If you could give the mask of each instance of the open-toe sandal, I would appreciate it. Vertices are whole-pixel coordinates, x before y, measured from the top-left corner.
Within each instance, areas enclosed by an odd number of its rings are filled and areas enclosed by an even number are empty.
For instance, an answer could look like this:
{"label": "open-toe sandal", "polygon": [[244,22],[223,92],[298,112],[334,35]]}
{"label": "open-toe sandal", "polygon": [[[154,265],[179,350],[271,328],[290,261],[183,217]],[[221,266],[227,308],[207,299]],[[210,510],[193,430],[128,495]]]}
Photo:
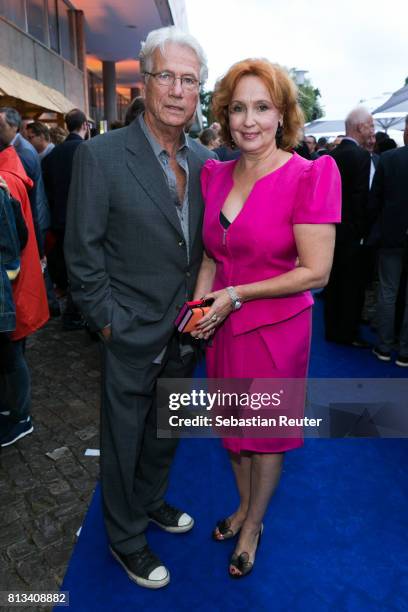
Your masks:
{"label": "open-toe sandal", "polygon": [[[231,578],[241,578],[247,575],[253,570],[254,562],[249,561],[249,553],[245,551],[239,554],[235,553],[233,554],[230,559],[228,572]],[[263,530],[263,526],[262,524],[258,536],[256,551],[258,548],[260,543]],[[231,565],[239,571],[237,572],[231,572]]]}
{"label": "open-toe sandal", "polygon": [[222,541],[230,539],[236,536],[240,532],[240,527],[235,533],[231,527],[231,521],[229,518],[225,518],[225,519],[218,521],[216,527],[212,533],[212,536],[215,541]]}

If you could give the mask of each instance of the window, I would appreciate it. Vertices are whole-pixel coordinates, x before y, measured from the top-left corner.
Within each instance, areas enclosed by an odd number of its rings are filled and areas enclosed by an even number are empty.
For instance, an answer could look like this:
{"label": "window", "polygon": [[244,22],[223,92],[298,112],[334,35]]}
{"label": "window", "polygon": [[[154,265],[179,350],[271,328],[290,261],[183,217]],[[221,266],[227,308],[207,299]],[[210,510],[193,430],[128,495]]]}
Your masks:
{"label": "window", "polygon": [[58,16],[56,0],[48,0],[48,20],[49,36],[50,48],[59,53],[60,48],[59,41]]}
{"label": "window", "polygon": [[24,30],[26,29],[25,4],[25,0],[0,0],[0,15],[4,17],[15,24],[20,28]]}
{"label": "window", "polygon": [[0,15],[16,25],[21,29],[62,56],[72,64],[76,64],[76,49],[75,26],[71,13],[70,6],[63,0],[0,0]]}
{"label": "window", "polygon": [[27,4],[27,21],[29,34],[38,40],[44,43],[48,42],[46,30],[46,17],[44,0],[30,0]]}
{"label": "window", "polygon": [[61,47],[60,51],[62,56],[66,59],[70,61],[71,63],[75,63],[75,54],[73,40],[73,33],[71,27],[69,16],[69,10],[66,4],[62,0],[58,0],[58,12],[60,33]]}

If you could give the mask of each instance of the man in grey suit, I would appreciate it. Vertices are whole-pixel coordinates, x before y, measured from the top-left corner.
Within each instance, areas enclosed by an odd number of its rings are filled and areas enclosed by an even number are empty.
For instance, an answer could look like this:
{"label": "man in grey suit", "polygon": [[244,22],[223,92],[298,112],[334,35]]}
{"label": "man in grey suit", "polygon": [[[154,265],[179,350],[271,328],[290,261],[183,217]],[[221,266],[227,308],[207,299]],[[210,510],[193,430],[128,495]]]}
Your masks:
{"label": "man in grey suit", "polygon": [[148,588],[159,588],[169,583],[169,571],[147,546],[145,531],[150,519],[170,533],[187,532],[195,523],[189,515],[164,501],[170,467],[176,447],[176,440],[157,438],[155,390],[157,377],[187,377],[192,375],[196,351],[192,338],[181,338],[175,333],[174,320],[182,304],[191,297],[202,256],[201,232],[203,208],[199,179],[201,166],[213,153],[184,135],[184,128],[194,114],[198,101],[200,84],[207,76],[205,55],[195,39],[174,27],[152,31],[143,46],[140,59],[145,81],[145,113],[126,127],[92,139],[79,147],[75,157],[68,209],[65,250],[73,297],[92,329],[98,331],[103,339],[103,379],[101,421],[101,475],[104,516],[112,553],[133,581]]}

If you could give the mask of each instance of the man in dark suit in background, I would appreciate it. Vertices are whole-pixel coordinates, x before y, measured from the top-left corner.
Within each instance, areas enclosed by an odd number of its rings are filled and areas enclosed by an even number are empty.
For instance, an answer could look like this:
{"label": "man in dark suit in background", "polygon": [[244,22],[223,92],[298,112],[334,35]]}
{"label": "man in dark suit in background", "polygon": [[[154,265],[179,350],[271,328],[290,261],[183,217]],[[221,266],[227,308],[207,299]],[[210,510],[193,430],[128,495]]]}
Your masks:
{"label": "man in dark suit in background", "polygon": [[199,178],[202,165],[213,153],[184,134],[184,128],[194,115],[199,98],[199,88],[207,73],[205,56],[195,38],[173,27],[152,31],[142,47],[141,66],[145,79],[145,113],[140,115],[127,127],[96,137],[80,147],[75,158],[68,210],[65,250],[74,299],[81,309],[91,329],[99,332],[103,342],[103,365],[101,427],[101,475],[104,517],[113,556],[137,584],[150,588],[161,588],[169,582],[169,571],[147,546],[145,532],[151,520],[167,532],[180,533],[190,530],[195,522],[188,514],[168,504],[164,499],[171,464],[177,444],[177,439],[158,439],[155,390],[158,377],[177,378],[192,376],[196,348],[190,336],[180,338],[173,325],[182,303],[191,298],[202,257],[202,228],[203,206]]}
{"label": "man in dark suit in background", "polygon": [[328,143],[328,138],[324,137],[321,137],[317,140],[315,153],[310,157],[313,159],[317,159],[322,156],[325,155],[329,154]]}
{"label": "man in dark suit in background", "polygon": [[342,178],[342,221],[336,228],[336,241],[333,265],[328,285],[325,290],[325,340],[365,348],[369,346],[359,336],[359,324],[364,301],[365,281],[365,261],[363,251],[363,243],[367,230],[367,210],[371,160],[371,156],[364,148],[374,133],[374,123],[371,114],[363,107],[358,107],[350,112],[345,121],[346,135],[341,142],[330,154],[337,163]]}
{"label": "man in dark suit in background", "polygon": [[[377,329],[380,343],[372,350],[380,361],[391,361],[391,351],[394,345],[394,327],[397,298],[402,274],[407,262],[408,200],[408,117],[407,115],[404,133],[404,147],[384,152],[381,156],[375,173],[369,201],[369,209],[370,219],[374,224],[369,240],[379,246],[378,266],[379,274],[379,287],[377,309]],[[396,364],[401,367],[408,367],[408,284],[407,286],[404,310],[399,340],[399,353],[396,360]]]}
{"label": "man in dark suit in background", "polygon": [[315,136],[311,135],[306,135],[303,140],[303,141],[306,145],[309,153],[309,159],[311,159],[314,154],[316,150],[317,142]]}
{"label": "man in dark suit in background", "polygon": [[58,288],[66,292],[67,299],[62,318],[63,328],[68,331],[84,328],[84,321],[77,307],[73,304],[69,288],[63,248],[66,222],[68,196],[72,173],[73,157],[78,147],[89,135],[89,125],[85,114],[80,109],[73,109],[65,115],[65,121],[70,134],[62,144],[58,145],[43,159],[42,164],[43,177],[51,213],[51,228],[53,236],[55,242],[48,256],[48,263],[51,277]]}
{"label": "man in dark suit in background", "polygon": [[[376,281],[377,259],[377,254],[376,250],[372,245],[368,244],[368,240],[364,240],[364,245],[362,250],[362,254],[364,263],[364,268],[363,275],[365,290],[364,304],[360,320],[366,324],[375,325],[376,301],[374,283]],[[371,187],[376,169],[379,162],[380,156],[374,152],[376,142],[375,138],[375,134],[372,134],[363,146],[369,153],[371,158],[369,180],[369,190]]]}

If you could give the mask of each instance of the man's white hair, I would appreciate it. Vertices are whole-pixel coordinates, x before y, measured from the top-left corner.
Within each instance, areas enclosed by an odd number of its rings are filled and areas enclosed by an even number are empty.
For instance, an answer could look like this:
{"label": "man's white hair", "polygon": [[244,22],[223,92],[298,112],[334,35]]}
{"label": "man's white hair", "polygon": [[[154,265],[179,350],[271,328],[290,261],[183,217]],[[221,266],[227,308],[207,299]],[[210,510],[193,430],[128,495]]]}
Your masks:
{"label": "man's white hair", "polygon": [[141,51],[139,56],[141,69],[142,74],[144,71],[151,72],[153,68],[153,54],[158,47],[164,57],[165,51],[166,44],[172,43],[192,49],[196,54],[200,64],[200,82],[202,83],[206,80],[208,76],[207,59],[203,49],[196,39],[193,36],[174,26],[170,26],[151,31],[148,35],[145,41],[141,43]]}
{"label": "man's white hair", "polygon": [[345,120],[346,133],[351,131],[355,131],[359,125],[368,121],[371,117],[371,113],[366,107],[362,106],[358,106],[349,112]]}

